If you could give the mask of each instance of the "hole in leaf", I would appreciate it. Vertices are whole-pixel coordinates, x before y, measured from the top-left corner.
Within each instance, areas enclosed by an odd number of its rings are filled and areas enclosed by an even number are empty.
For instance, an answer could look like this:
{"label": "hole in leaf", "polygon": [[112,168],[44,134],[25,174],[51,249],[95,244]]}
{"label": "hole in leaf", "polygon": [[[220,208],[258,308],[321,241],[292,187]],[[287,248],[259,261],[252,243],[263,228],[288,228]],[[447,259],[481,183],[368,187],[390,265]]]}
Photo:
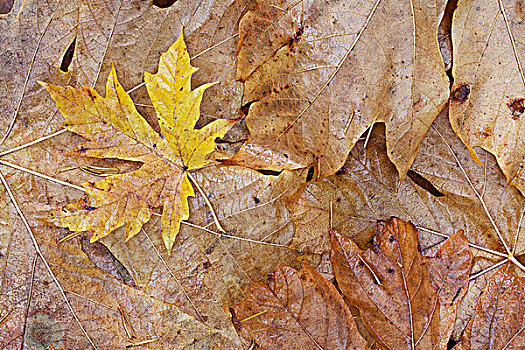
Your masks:
{"label": "hole in leaf", "polygon": [[153,0],[152,3],[153,5],[158,7],[161,8],[167,8],[173,5],[177,0]]}
{"label": "hole in leaf", "polygon": [[76,44],[76,38],[75,38],[66,51],[62,59],[60,70],[64,72],[68,72],[69,67],[72,61]]}
{"label": "hole in leaf", "polygon": [[268,170],[262,169],[255,170],[264,175],[269,175],[276,176],[280,175],[281,171]]}
{"label": "hole in leaf", "polygon": [[250,107],[255,101],[250,101],[252,102],[249,102],[243,105],[241,108],[242,113],[246,116],[248,115]]}
{"label": "hole in leaf", "polygon": [[311,167],[308,170],[307,176],[306,178],[306,182],[308,182],[312,181],[312,180],[314,176],[315,168],[313,166],[309,166]]}
{"label": "hole in leaf", "polygon": [[407,174],[408,176],[415,184],[428,192],[432,195],[436,197],[442,197],[445,195],[437,189],[431,182],[419,174],[414,171],[410,170],[409,170]]}
{"label": "hole in leaf", "polygon": [[14,0],[0,0],[0,14],[8,14],[12,10],[14,2]]}

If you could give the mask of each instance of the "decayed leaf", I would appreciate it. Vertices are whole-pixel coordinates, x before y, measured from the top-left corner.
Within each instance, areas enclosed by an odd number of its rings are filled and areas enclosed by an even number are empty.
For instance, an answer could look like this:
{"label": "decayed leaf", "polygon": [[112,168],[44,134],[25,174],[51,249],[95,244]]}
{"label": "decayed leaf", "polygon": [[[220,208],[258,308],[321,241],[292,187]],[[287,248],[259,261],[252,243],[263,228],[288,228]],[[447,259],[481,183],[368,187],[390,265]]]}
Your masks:
{"label": "decayed leaf", "polygon": [[[101,349],[115,349],[124,348],[127,344],[152,339],[158,339],[148,346],[152,349],[181,349],[190,344],[215,332],[216,331],[179,310],[176,305],[152,297],[139,290],[125,286],[97,268],[82,251],[80,243],[72,241],[59,245],[52,231],[36,222],[31,223],[39,244],[68,298],[72,308],[86,332],[97,347]],[[9,252],[10,259],[3,264],[2,277],[2,293],[0,297],[1,316],[7,316],[0,326],[0,347],[7,349],[21,348],[22,344],[31,349],[43,349],[52,346],[57,349],[89,349],[90,345],[63,299],[56,285],[33,250],[33,245],[25,228],[21,226],[6,235],[0,236],[0,250]],[[132,340],[126,331],[119,309],[126,314],[136,338]]]}
{"label": "decayed leaf", "polygon": [[368,349],[367,343],[358,332],[350,312],[343,299],[334,287],[307,263],[302,269],[298,271],[286,266],[278,266],[270,276],[267,284],[258,282],[251,284],[244,300],[232,306],[240,326],[247,329],[262,349]]}
{"label": "decayed leaf", "polygon": [[78,89],[43,84],[57,103],[57,107],[66,118],[64,127],[86,138],[89,142],[73,149],[74,154],[100,158],[114,158],[142,162],[142,167],[131,173],[109,176],[93,184],[88,182],[83,185],[88,194],[87,200],[75,202],[50,216],[50,221],[60,226],[67,227],[74,231],[92,230],[92,242],[105,236],[120,226],[126,225],[125,239],[128,239],[138,233],[144,223],[150,219],[153,207],[163,206],[162,221],[162,234],[166,248],[170,251],[182,221],[189,217],[187,198],[194,195],[187,172],[213,162],[205,157],[213,150],[216,138],[221,137],[229,130],[235,121],[219,119],[198,130],[193,128],[199,117],[199,107],[204,91],[210,84],[205,84],[191,91],[191,75],[196,69],[191,66],[182,33],[174,45],[161,57],[158,74],[145,73],[146,85],[156,111],[162,135],[158,134],[136,110],[132,100],[117,81],[115,70],[112,70],[106,86],[107,97],[103,98],[91,88]]}
{"label": "decayed leaf", "polygon": [[286,247],[293,235],[293,227],[283,199],[295,191],[299,183],[303,182],[306,172],[301,174],[286,172],[277,177],[264,175],[249,169],[227,166],[214,166],[200,170],[194,174],[196,179],[209,193],[209,198],[226,232],[234,237],[224,236],[220,237],[199,227],[212,228],[213,222],[206,204],[200,196],[190,199],[191,225],[184,223],[176,240],[171,256],[166,256],[160,235],[155,234],[159,229],[159,218],[154,218],[143,227],[151,241],[143,234],[138,235],[123,244],[117,235],[109,235],[101,240],[128,269],[138,286],[152,296],[181,306],[183,311],[199,319],[199,314],[206,318],[206,324],[220,331],[196,343],[195,349],[243,349],[230,319],[229,307],[244,297],[246,288],[251,282],[261,280],[279,264],[300,268],[299,258],[308,258],[315,267],[319,259],[314,255],[305,255]]}
{"label": "decayed leaf", "polygon": [[450,121],[455,131],[469,148],[473,156],[476,157],[473,147],[480,146],[497,156],[498,163],[509,182],[525,193],[525,149],[523,145],[525,141],[524,115],[525,107],[525,75],[523,70],[525,54],[525,3],[520,0],[508,0],[492,1],[474,0],[472,1],[460,1],[454,15],[452,26],[452,38],[454,50],[453,73],[454,79],[450,107]]}
{"label": "decayed leaf", "polygon": [[[345,165],[338,174],[307,185],[297,194],[300,198],[289,203],[295,228],[294,245],[304,251],[329,251],[327,233],[330,227],[330,211],[334,228],[349,235],[359,246],[365,247],[375,232],[375,221],[393,215],[413,222],[420,230],[420,245],[425,255],[431,255],[437,250],[436,246],[444,239],[438,235],[448,236],[460,229],[464,230],[469,242],[476,247],[473,272],[477,274],[493,264],[502,262],[508,255],[496,231],[495,226],[508,246],[523,257],[525,242],[524,233],[518,234],[518,228],[525,201],[519,190],[508,185],[495,160],[489,153],[479,150],[484,166],[475,163],[466,148],[451,128],[446,111],[437,118],[423,143],[412,170],[421,176],[430,192],[419,186],[410,177],[400,182],[396,168],[387,158],[383,129],[379,128],[372,131],[367,147],[363,148],[364,141],[360,141],[351,153]],[[466,323],[474,311],[473,307],[485,284],[485,275],[471,281],[468,293],[459,309],[453,338],[458,339]],[[494,219],[494,227],[487,213]],[[482,196],[483,204],[478,196]]]}
{"label": "decayed leaf", "polygon": [[467,292],[469,283],[469,276],[472,268],[473,254],[469,248],[468,241],[462,230],[459,230],[448,238],[441,246],[434,258],[430,259],[428,267],[431,278],[436,288],[440,305],[440,322],[439,341],[432,349],[446,349],[451,335],[454,329],[456,314],[460,303]]}
{"label": "decayed leaf", "polygon": [[245,82],[244,104],[252,103],[246,120],[251,136],[231,162],[252,167],[277,170],[298,168],[312,165],[318,168],[318,176],[324,176],[335,172],[343,165],[348,154],[363,132],[377,122],[386,122],[388,155],[403,178],[410,167],[428,129],[445,104],[448,96],[448,83],[437,41],[437,30],[447,1],[405,1],[401,2],[371,1],[339,1],[331,2],[283,0],[258,1],[256,6],[243,17],[239,28],[238,79]]}
{"label": "decayed leaf", "polygon": [[454,349],[460,350],[489,349],[521,350],[525,345],[525,302],[524,298],[525,278],[518,276],[512,264],[506,264],[498,269],[487,282],[485,289],[476,306],[476,311],[466,328],[461,341]]}
{"label": "decayed leaf", "polygon": [[[362,253],[353,241],[331,229],[331,241],[333,249],[331,256],[337,281],[343,294],[350,304],[358,308],[363,322],[371,332],[381,348],[392,349],[442,349],[443,337],[448,341],[448,335],[452,330],[454,317],[440,321],[441,303],[447,300],[454,287],[448,286],[434,286],[429,270],[429,262],[418,252],[418,232],[414,225],[397,218],[393,218],[389,221],[378,222],[376,235],[374,239],[374,250],[369,249]],[[462,248],[452,258],[452,264],[462,265],[461,269],[455,272],[455,276],[443,276],[452,280],[452,285],[458,284],[464,288],[468,281],[468,274],[470,270],[470,265],[460,263],[470,262],[471,254],[468,250],[468,242],[459,234],[451,238]],[[449,307],[442,313],[455,312],[457,304]],[[438,256],[437,265],[446,264],[442,256]],[[442,273],[448,271],[449,267],[435,267]],[[450,248],[444,247],[445,252]],[[453,321],[448,324],[441,323]]]}

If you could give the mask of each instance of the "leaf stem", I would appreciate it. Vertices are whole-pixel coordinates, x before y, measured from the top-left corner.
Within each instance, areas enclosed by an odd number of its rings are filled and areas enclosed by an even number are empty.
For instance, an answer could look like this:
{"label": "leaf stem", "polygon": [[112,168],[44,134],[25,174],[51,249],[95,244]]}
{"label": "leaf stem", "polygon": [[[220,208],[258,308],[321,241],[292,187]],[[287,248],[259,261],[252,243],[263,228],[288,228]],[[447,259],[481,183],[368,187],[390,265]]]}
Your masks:
{"label": "leaf stem", "polygon": [[1,152],[0,153],[0,157],[14,152],[28,147],[41,142],[49,139],[68,131],[67,129],[62,129],[52,134],[42,137],[30,142],[11,149]]}
{"label": "leaf stem", "polygon": [[87,192],[86,191],[83,187],[76,185],[63,181],[57,179],[41,173],[28,169],[1,159],[0,160],[0,164],[19,170],[23,171],[32,175],[37,176],[56,183],[62,185],[70,187],[78,190],[83,192]]}
{"label": "leaf stem", "polygon": [[202,189],[193,176],[189,172],[185,172],[193,184],[198,190],[203,197],[210,210],[214,220],[216,227],[220,234],[222,234],[226,232],[220,223],[213,207],[207,196]]}

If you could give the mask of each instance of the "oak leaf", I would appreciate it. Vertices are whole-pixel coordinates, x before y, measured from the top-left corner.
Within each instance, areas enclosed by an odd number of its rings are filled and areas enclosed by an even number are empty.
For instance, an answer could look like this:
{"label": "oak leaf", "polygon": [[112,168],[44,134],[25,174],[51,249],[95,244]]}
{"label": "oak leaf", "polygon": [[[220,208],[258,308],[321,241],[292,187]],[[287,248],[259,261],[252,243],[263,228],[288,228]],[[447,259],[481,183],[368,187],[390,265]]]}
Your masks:
{"label": "oak leaf", "polygon": [[512,1],[503,0],[490,2],[480,0],[460,1],[454,13],[452,25],[452,42],[454,49],[452,74],[454,78],[450,102],[450,121],[455,131],[469,149],[473,157],[481,162],[473,147],[479,146],[494,154],[509,183],[516,186],[525,194],[525,149],[523,145],[525,141],[525,76],[524,67],[525,47],[523,43],[525,39],[525,4],[522,0]]}
{"label": "oak leaf", "polygon": [[251,136],[231,162],[236,164],[272,170],[293,169],[309,166],[317,167],[316,174],[321,177],[334,173],[343,165],[348,154],[363,132],[377,122],[384,122],[387,126],[388,155],[403,178],[409,169],[428,129],[445,104],[448,97],[448,84],[437,40],[437,29],[445,8],[446,1],[420,1],[410,2],[364,1],[322,2],[310,0],[298,2],[294,0],[259,1],[243,18],[239,26],[239,46],[237,76],[246,85],[242,103],[250,106],[246,122]]}
{"label": "oak leaf", "polygon": [[300,271],[284,266],[278,266],[270,276],[267,284],[259,282],[252,283],[244,300],[232,306],[238,326],[246,328],[260,347],[266,349],[369,349],[366,342],[358,332],[350,312],[343,299],[334,286],[327,281],[323,276],[306,263]]}
{"label": "oak leaf", "polygon": [[180,37],[160,59],[158,74],[145,73],[145,83],[157,114],[161,134],[157,133],[137,111],[130,97],[117,81],[116,72],[112,70],[106,85],[107,96],[103,98],[92,88],[77,89],[43,84],[57,104],[57,108],[65,117],[65,128],[82,136],[89,141],[72,150],[73,154],[99,158],[114,158],[143,163],[138,170],[128,173],[110,176],[97,182],[82,184],[88,195],[86,200],[73,203],[50,215],[49,220],[59,226],[66,227],[74,231],[92,231],[92,242],[105,236],[117,228],[126,225],[125,240],[129,239],[138,233],[145,222],[151,218],[152,208],[162,206],[162,234],[166,248],[170,251],[179,230],[181,221],[189,217],[187,198],[195,195],[187,172],[213,162],[206,157],[214,149],[215,139],[224,136],[236,121],[219,119],[199,129],[193,129],[200,115],[199,109],[204,90],[213,84],[205,84],[191,91],[191,76],[197,69],[190,65],[190,59],[181,33]]}
{"label": "oak leaf", "polygon": [[[455,314],[458,304],[444,305],[450,296],[466,288],[471,265],[472,255],[468,248],[468,243],[461,231],[450,238],[460,249],[456,252],[448,246],[444,246],[444,253],[437,256],[434,271],[441,272],[432,277],[428,259],[422,256],[418,249],[418,232],[413,224],[394,217],[388,221],[382,221],[377,223],[377,233],[374,239],[374,250],[368,249],[363,253],[353,241],[331,229],[331,241],[333,249],[331,255],[336,279],[343,294],[350,304],[358,308],[363,321],[382,349],[445,349],[456,317],[442,317],[442,315]],[[451,270],[451,265],[461,267],[456,271]],[[447,280],[447,284],[443,284],[443,276]]]}

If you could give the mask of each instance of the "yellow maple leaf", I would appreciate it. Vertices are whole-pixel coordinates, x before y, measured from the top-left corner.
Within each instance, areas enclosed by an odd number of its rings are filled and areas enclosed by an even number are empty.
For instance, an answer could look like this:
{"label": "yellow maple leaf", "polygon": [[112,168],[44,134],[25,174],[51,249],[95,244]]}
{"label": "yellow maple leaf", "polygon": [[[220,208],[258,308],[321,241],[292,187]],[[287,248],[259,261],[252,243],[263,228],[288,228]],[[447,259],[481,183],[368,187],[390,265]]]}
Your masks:
{"label": "yellow maple leaf", "polygon": [[87,190],[87,198],[70,204],[50,215],[48,219],[56,225],[78,232],[91,230],[91,242],[95,241],[126,224],[125,239],[133,237],[152,216],[152,208],[162,206],[162,234],[166,248],[170,252],[180,228],[181,221],[189,218],[188,197],[195,195],[188,177],[188,171],[212,163],[206,156],[213,151],[216,137],[223,137],[237,120],[219,119],[200,129],[194,128],[200,114],[200,105],[204,91],[214,83],[205,84],[191,91],[191,76],[198,69],[190,65],[190,58],[181,33],[178,39],[161,58],[157,75],[145,72],[145,84],[158,117],[161,133],[157,133],[137,111],[130,97],[118,82],[114,67],[111,72],[106,85],[106,97],[101,97],[94,89],[87,87],[80,89],[42,84],[50,94],[65,119],[64,127],[84,137],[89,141],[72,150],[72,154],[100,158],[114,158],[141,162],[142,166],[133,172],[109,176],[99,181],[81,185]]}

